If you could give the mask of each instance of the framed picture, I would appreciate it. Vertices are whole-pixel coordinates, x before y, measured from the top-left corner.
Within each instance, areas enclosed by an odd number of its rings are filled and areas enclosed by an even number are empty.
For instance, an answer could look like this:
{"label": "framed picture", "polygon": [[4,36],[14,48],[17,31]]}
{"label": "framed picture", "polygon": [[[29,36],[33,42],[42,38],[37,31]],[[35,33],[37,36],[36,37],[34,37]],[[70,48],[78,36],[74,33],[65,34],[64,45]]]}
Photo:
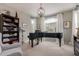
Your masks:
{"label": "framed picture", "polygon": [[65,29],[70,28],[70,21],[64,21],[64,28],[67,28]]}

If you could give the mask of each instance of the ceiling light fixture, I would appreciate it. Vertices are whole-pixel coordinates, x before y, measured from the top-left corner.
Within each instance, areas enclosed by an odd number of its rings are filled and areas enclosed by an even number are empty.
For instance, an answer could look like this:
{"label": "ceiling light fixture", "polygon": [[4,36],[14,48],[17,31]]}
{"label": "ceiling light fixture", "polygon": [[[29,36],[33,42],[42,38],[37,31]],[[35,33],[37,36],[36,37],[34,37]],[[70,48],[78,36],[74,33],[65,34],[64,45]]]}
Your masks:
{"label": "ceiling light fixture", "polygon": [[40,8],[38,10],[38,14],[40,17],[44,16],[45,12],[45,11],[43,7],[41,2],[40,4]]}

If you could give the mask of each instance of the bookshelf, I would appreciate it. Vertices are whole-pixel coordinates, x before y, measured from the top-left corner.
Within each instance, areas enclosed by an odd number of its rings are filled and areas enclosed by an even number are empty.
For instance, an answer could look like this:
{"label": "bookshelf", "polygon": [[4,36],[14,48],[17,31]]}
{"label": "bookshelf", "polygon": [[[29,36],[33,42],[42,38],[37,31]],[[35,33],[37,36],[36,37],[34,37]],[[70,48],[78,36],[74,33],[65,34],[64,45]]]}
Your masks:
{"label": "bookshelf", "polygon": [[8,15],[4,14],[0,14],[0,32],[2,35],[2,36],[1,40],[3,44],[9,43],[7,44],[12,44],[16,42],[19,42],[19,18]]}

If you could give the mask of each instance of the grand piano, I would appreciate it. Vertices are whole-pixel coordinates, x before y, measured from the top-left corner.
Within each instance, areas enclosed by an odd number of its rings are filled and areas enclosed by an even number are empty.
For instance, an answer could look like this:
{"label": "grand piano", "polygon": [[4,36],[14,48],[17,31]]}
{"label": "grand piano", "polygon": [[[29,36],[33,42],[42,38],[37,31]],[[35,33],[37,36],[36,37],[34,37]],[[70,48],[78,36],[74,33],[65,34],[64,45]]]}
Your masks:
{"label": "grand piano", "polygon": [[31,42],[31,47],[33,47],[34,42],[33,42],[36,38],[37,40],[37,44],[39,44],[39,40],[41,40],[41,42],[43,37],[54,38],[58,38],[59,40],[59,45],[61,48],[61,45],[62,33],[49,33],[37,31],[34,33],[29,33],[29,36],[28,37]]}

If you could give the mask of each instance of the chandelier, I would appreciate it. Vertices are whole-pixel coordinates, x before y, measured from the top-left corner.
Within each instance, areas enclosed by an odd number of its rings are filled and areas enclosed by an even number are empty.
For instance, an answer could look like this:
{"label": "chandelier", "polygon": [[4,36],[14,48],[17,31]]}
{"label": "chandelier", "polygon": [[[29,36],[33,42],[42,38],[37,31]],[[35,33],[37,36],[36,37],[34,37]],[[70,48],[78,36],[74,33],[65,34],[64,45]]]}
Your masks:
{"label": "chandelier", "polygon": [[45,12],[45,11],[41,3],[40,2],[40,6],[38,10],[38,16],[40,17],[44,16]]}
{"label": "chandelier", "polygon": [[75,10],[78,10],[79,9],[79,5],[76,5]]}

